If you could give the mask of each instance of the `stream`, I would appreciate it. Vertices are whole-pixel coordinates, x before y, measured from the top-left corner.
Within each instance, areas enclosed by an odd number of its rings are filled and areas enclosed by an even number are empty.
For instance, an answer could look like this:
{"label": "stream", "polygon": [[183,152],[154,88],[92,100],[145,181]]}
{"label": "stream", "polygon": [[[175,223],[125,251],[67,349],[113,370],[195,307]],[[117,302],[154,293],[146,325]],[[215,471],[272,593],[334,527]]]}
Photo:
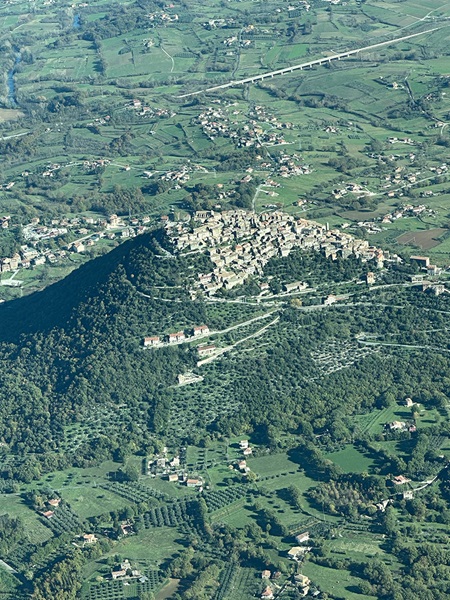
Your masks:
{"label": "stream", "polygon": [[[12,107],[18,107],[16,86],[15,77],[17,66],[21,63],[22,57],[20,51],[16,49],[14,64],[13,68],[8,71],[6,80],[7,94],[7,100],[8,104]],[[72,25],[74,29],[79,29],[81,26],[80,15],[76,13],[73,17],[73,21]]]}
{"label": "stream", "polygon": [[18,106],[16,95],[16,91],[15,74],[17,69],[17,65],[21,62],[22,58],[20,51],[16,51],[15,57],[14,64],[13,68],[7,73],[7,78],[6,82],[7,88],[7,99],[10,106],[14,107]]}

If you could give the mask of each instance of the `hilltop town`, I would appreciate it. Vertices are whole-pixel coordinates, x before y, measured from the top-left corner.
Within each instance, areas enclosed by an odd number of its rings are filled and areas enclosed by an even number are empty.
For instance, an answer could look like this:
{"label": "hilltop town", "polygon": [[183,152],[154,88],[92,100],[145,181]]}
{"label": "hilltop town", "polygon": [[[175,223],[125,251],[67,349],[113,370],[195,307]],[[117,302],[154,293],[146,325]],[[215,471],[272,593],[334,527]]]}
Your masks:
{"label": "hilltop town", "polygon": [[[372,261],[377,269],[382,269],[386,261],[398,262],[399,258],[349,234],[318,223],[277,211],[260,215],[242,210],[232,210],[219,213],[211,211],[197,211],[194,216],[195,228],[188,223],[169,224],[167,230],[177,251],[206,251],[215,267],[211,272],[199,274],[198,280],[191,291],[192,298],[200,294],[211,296],[221,289],[229,290],[244,283],[249,276],[262,276],[264,267],[272,257],[286,257],[295,249],[315,250],[320,251],[328,258],[335,260],[338,256],[345,258],[353,256],[365,262]],[[302,289],[305,284],[298,283],[298,289]]]}

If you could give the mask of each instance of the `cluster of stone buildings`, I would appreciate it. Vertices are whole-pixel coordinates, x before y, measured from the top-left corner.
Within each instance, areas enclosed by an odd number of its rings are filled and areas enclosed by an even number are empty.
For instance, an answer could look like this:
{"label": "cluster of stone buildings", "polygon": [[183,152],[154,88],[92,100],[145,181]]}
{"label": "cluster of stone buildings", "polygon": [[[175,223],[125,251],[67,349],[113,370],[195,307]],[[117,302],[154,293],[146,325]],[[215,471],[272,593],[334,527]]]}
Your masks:
{"label": "cluster of stone buildings", "polygon": [[[429,257],[416,255],[413,255],[409,258],[420,266],[422,271],[426,272],[426,275],[430,277],[435,277],[441,274],[442,270],[441,268],[431,263]],[[425,275],[419,274],[411,276],[412,283],[422,283],[425,285],[430,282],[425,282],[424,279]],[[437,289],[436,295],[443,293],[444,289]],[[426,287],[422,290],[424,291],[427,289]]]}
{"label": "cluster of stone buildings", "polygon": [[348,183],[342,188],[338,188],[333,190],[333,194],[335,199],[339,199],[348,194],[348,193],[360,195],[360,196],[365,195],[373,195],[366,187],[357,183]]}
{"label": "cluster of stone buildings", "polygon": [[395,432],[399,431],[404,432],[415,433],[417,430],[415,424],[401,421],[394,421],[389,423],[385,424],[385,429],[391,432]]}
{"label": "cluster of stone buildings", "polygon": [[421,215],[427,214],[431,215],[435,212],[429,209],[424,205],[412,206],[414,205],[407,204],[387,214],[382,217],[382,223],[390,223],[401,218],[411,217],[415,217]]}
{"label": "cluster of stone buildings", "polygon": [[296,154],[290,155],[282,154],[276,166],[276,174],[284,178],[301,175],[305,175],[309,174],[313,171],[310,166],[302,163],[301,157]]}
{"label": "cluster of stone buildings", "polygon": [[0,272],[3,273],[13,272],[22,269],[26,269],[46,264],[54,264],[63,259],[66,258],[67,254],[66,250],[53,251],[47,248],[40,250],[23,245],[18,253],[16,253],[11,257],[0,258]]}
{"label": "cluster of stone buildings", "polygon": [[[400,188],[404,187],[408,187],[417,183],[420,177],[425,177],[423,170],[413,171],[415,172],[409,171],[402,165],[396,167],[394,173],[385,176],[385,183],[382,188],[386,189],[389,188],[393,185],[400,186],[396,189],[387,193],[388,197],[394,197],[396,193],[401,194]],[[427,166],[427,170],[438,175],[442,175],[448,172],[448,167],[446,163],[444,163],[436,167],[434,166]],[[414,161],[416,157],[415,154],[409,154],[410,161]],[[424,193],[425,196],[431,193]]]}
{"label": "cluster of stone buildings", "polygon": [[203,27],[204,27],[209,30],[220,28],[230,27],[231,28],[236,26],[236,22],[235,19],[230,18],[226,19],[224,18],[221,18],[217,19],[211,19],[206,22],[202,23]]}
{"label": "cluster of stone buildings", "polygon": [[44,517],[49,520],[50,519],[54,516],[55,512],[55,511],[59,506],[61,502],[61,498],[57,497],[46,500],[48,505],[47,510],[40,510],[39,513]]}
{"label": "cluster of stone buildings", "polygon": [[[268,600],[272,599],[279,593],[280,587],[275,583],[270,585],[268,580],[278,580],[281,575],[280,571],[272,572],[266,568],[261,574],[261,579],[265,582],[265,586],[260,596],[263,599]],[[305,597],[310,593],[311,587],[311,582],[309,578],[298,572],[293,575],[290,586],[295,588],[300,597]],[[289,550],[287,554],[289,558],[298,562],[302,561],[307,552],[311,551],[311,547],[305,546],[295,546]],[[309,540],[309,532],[304,533],[296,536],[297,543],[301,544]],[[320,593],[314,589],[312,596],[316,596]]]}
{"label": "cluster of stone buildings", "polygon": [[190,178],[189,171],[189,167],[185,165],[178,170],[173,171],[169,171],[160,177],[161,180],[166,181],[172,181],[179,185],[182,185],[188,182]]}
{"label": "cluster of stone buildings", "polygon": [[269,260],[274,257],[285,257],[297,248],[320,251],[333,260],[340,256],[344,258],[354,256],[365,261],[374,261],[378,268],[382,268],[386,257],[381,249],[370,245],[367,241],[358,239],[341,231],[331,230],[326,226],[280,212],[274,212],[259,215],[242,210],[233,210],[220,213],[209,211],[200,211],[195,214],[195,219],[200,225],[192,229],[188,224],[180,224],[176,227],[171,227],[169,233],[177,250],[198,251],[207,250],[214,268],[211,272],[200,274],[192,292],[194,296],[198,292],[210,296],[222,288],[229,290],[244,283],[247,278],[253,275],[260,276]]}
{"label": "cluster of stone buildings", "polygon": [[179,20],[179,16],[177,13],[171,14],[165,11],[161,11],[148,14],[147,17],[152,24],[157,25],[155,24],[163,25],[171,23],[175,23]]}
{"label": "cluster of stone buildings", "polygon": [[133,109],[137,112],[139,116],[145,116],[163,118],[170,118],[176,116],[175,112],[169,109],[163,108],[153,108],[144,104],[140,99],[133,99],[130,104],[127,105],[127,108]]}
{"label": "cluster of stone buildings", "polygon": [[[253,107],[245,121],[236,119],[242,112],[237,109],[231,111],[233,105],[226,107],[211,106],[205,109],[194,121],[194,123],[200,125],[204,134],[211,140],[213,140],[218,137],[223,137],[231,139],[237,147],[249,147],[257,144],[274,145],[285,144],[286,140],[280,130],[285,129],[292,129],[292,123],[282,122],[278,122],[277,118],[269,115],[265,111],[263,107],[259,106]],[[260,123],[265,123],[270,124],[270,128],[263,128]]]}
{"label": "cluster of stone buildings", "polygon": [[183,449],[181,454],[169,458],[168,453],[168,448],[165,447],[161,453],[148,461],[147,466],[147,473],[153,477],[160,477],[172,483],[179,483],[187,487],[196,489],[202,492],[204,483],[202,478],[189,476],[183,465],[185,461],[185,455]]}
{"label": "cluster of stone buildings", "polygon": [[73,225],[64,221],[64,225],[58,220],[53,220],[51,225],[39,225],[39,219],[36,218],[29,224],[22,228],[22,234],[24,239],[29,242],[36,242],[53,239],[65,235]]}
{"label": "cluster of stone buildings", "polygon": [[147,581],[147,577],[142,575],[141,571],[133,568],[129,560],[125,559],[124,561],[111,570],[111,580],[138,579],[143,583]]}
{"label": "cluster of stone buildings", "polygon": [[247,473],[251,470],[247,465],[246,458],[250,457],[253,453],[253,449],[249,445],[248,440],[241,440],[239,443],[240,449],[244,457],[245,458],[237,460],[237,469],[242,473]]}
{"label": "cluster of stone buildings", "polygon": [[[114,214],[107,219],[97,219],[93,217],[56,218],[46,223],[41,223],[39,218],[33,218],[30,223],[22,227],[22,235],[27,244],[21,246],[19,251],[10,257],[0,257],[0,273],[13,272],[19,269],[26,269],[47,264],[56,264],[67,257],[67,250],[78,253],[82,253],[95,244],[102,238],[114,239],[118,236],[123,239],[132,237],[144,233],[148,230],[147,225],[150,221],[150,216],[145,216],[139,219],[135,218],[122,219]],[[45,243],[68,234],[81,236],[80,238],[67,244],[66,249],[56,250],[46,247]],[[7,217],[5,222],[9,223],[11,217]]]}

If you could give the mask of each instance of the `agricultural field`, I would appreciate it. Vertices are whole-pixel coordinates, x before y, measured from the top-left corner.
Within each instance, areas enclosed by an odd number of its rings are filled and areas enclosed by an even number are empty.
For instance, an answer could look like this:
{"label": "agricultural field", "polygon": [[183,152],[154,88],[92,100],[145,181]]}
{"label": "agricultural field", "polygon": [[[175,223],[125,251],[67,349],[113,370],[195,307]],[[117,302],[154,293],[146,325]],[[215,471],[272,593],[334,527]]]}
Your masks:
{"label": "agricultural field", "polygon": [[[448,298],[450,191],[450,7],[438,0],[297,1],[220,1],[172,3],[97,0],[69,5],[61,0],[17,0],[0,5],[0,234],[1,345],[0,536],[0,595],[7,600],[69,598],[88,600],[251,600],[270,588],[277,598],[315,597],[333,600],[389,600],[442,599],[450,595],[448,527],[450,520],[450,406]],[[385,253],[384,268],[358,256],[326,258],[326,244],[277,256],[249,270],[245,286],[197,296],[191,285],[212,268],[211,255],[190,248],[181,256],[163,243],[162,223],[181,233],[202,220],[201,213],[234,208],[261,213],[280,210],[352,234],[376,258],[379,246]],[[145,339],[195,327],[206,322],[210,333],[181,343],[146,346]],[[14,269],[10,259],[33,246],[45,257],[43,264]],[[443,273],[428,282],[411,255],[425,254]],[[198,347],[205,344],[216,346],[205,360]],[[306,282],[305,290],[289,292],[288,284]],[[78,253],[80,239],[93,241]],[[33,238],[28,224],[45,237]]]}
{"label": "agricultural field", "polygon": [[[14,187],[2,192],[0,206],[22,224],[30,216],[79,210],[82,205],[109,206],[105,198],[119,187],[143,193],[138,206],[117,205],[119,212],[149,213],[182,212],[194,186],[201,182],[231,190],[249,168],[259,167],[227,134],[210,135],[198,123],[199,115],[215,105],[228,112],[234,129],[250,127],[249,110],[261,105],[268,116],[257,118],[265,137],[276,133],[276,141],[261,141],[261,151],[267,161],[257,178],[272,178],[279,188],[265,188],[255,196],[255,208],[261,211],[274,204],[300,215],[336,220],[375,221],[403,205],[421,203],[422,191],[427,192],[425,204],[431,207],[436,203],[434,228],[417,217],[409,221],[406,231],[445,229],[446,219],[446,149],[449,96],[445,93],[448,43],[447,8],[436,2],[425,7],[411,1],[391,5],[385,2],[343,3],[330,6],[315,1],[310,8],[265,3],[263,8],[251,2],[232,3],[224,9],[214,0],[206,6],[195,2],[163,11],[151,10],[142,16],[134,2],[121,3],[121,11],[108,14],[103,0],[70,9],[59,1],[35,6],[32,14],[24,1],[6,5],[0,10],[1,34],[11,49],[2,59],[8,86],[3,96],[2,136],[14,149],[0,173],[4,184],[14,182]],[[428,30],[422,35],[348,58],[247,86],[226,89],[218,96],[212,92],[184,99],[178,96],[212,85],[262,73],[350,49]],[[408,252],[431,249],[438,263],[445,263],[448,252],[444,236],[427,239],[389,236],[390,224],[377,236],[390,246]],[[187,186],[159,186],[163,173],[182,168],[191,161],[201,166],[203,173],[191,172]],[[275,164],[281,155],[308,166],[310,173],[281,178]],[[58,187],[41,179],[48,164],[61,164]],[[108,160],[100,172],[82,167],[86,161]],[[233,153],[238,153],[231,169],[223,170],[221,162]],[[352,184],[359,190],[337,197],[336,190]],[[25,168],[34,174],[36,182],[20,176]],[[293,206],[300,198],[315,203],[304,207]],[[401,179],[393,178],[397,169],[402,169]],[[153,173],[148,183],[143,172]],[[409,139],[408,143],[387,141]]]}

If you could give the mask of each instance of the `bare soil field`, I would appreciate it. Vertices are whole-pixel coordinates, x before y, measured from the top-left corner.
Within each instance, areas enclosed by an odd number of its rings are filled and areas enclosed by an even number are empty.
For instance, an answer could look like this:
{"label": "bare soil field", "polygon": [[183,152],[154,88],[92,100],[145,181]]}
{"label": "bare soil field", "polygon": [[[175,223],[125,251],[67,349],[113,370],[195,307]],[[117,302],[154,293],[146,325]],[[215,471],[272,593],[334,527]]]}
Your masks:
{"label": "bare soil field", "polygon": [[170,579],[168,584],[164,586],[156,596],[157,600],[165,600],[169,598],[177,591],[179,584],[180,580],[178,579]]}
{"label": "bare soil field", "polygon": [[14,120],[24,116],[24,112],[23,114],[20,110],[12,109],[8,109],[0,108],[0,122],[5,122],[10,120]]}
{"label": "bare soil field", "polygon": [[411,245],[418,247],[423,250],[427,250],[437,246],[443,241],[439,239],[445,233],[446,229],[442,228],[435,228],[423,231],[419,231],[407,232],[401,235],[397,239],[398,244]]}

